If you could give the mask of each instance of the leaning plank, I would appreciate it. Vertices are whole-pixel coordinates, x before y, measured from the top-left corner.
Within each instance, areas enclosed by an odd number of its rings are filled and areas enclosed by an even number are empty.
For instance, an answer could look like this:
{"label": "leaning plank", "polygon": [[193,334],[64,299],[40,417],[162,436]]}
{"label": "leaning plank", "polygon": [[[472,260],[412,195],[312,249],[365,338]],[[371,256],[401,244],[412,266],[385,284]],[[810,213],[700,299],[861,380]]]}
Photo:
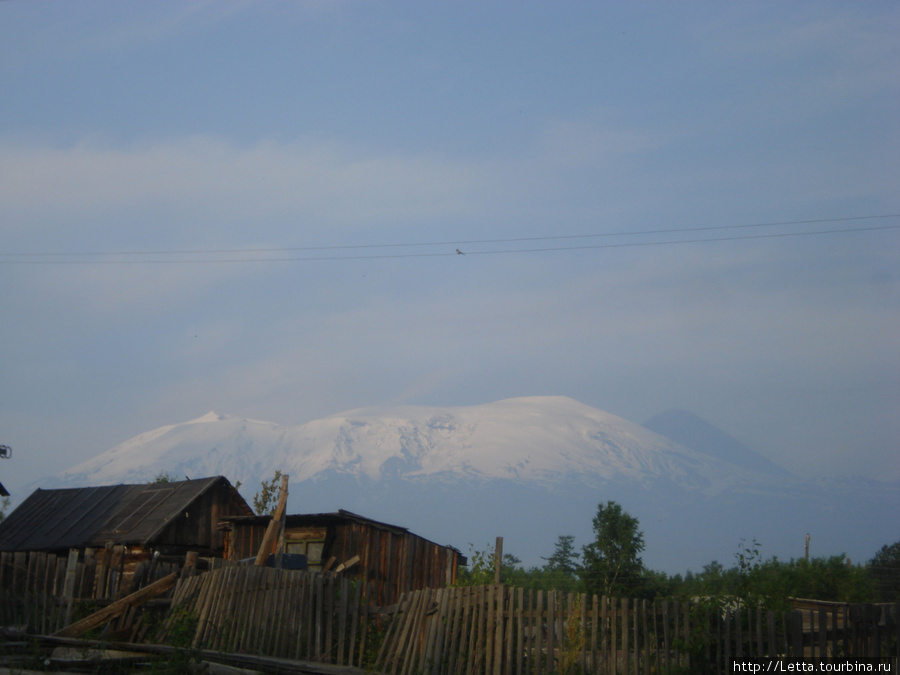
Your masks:
{"label": "leaning plank", "polygon": [[336,575],[337,574],[351,568],[360,562],[360,557],[357,555],[353,556],[353,557],[337,566],[334,571]]}
{"label": "leaning plank", "polygon": [[255,561],[255,565],[261,567],[265,565],[272,548],[278,536],[284,516],[288,494],[288,475],[282,475],[281,482],[279,500],[274,513],[268,525],[261,544]]}
{"label": "leaning plank", "polygon": [[156,582],[115,602],[79,621],[73,623],[54,633],[52,637],[76,637],[118,616],[128,608],[160,595],[174,586],[178,577],[178,573],[173,573]]}

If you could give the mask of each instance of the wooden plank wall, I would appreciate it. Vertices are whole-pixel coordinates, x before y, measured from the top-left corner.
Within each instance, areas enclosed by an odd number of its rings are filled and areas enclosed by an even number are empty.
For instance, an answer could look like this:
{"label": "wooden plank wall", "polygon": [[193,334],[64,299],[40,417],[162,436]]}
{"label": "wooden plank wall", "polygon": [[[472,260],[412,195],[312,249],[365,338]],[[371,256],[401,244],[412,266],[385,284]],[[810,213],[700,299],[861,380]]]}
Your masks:
{"label": "wooden plank wall", "polygon": [[[344,521],[329,523],[323,562],[333,556],[338,564],[359,555],[361,561],[350,571],[350,575],[364,578],[368,601],[373,604],[384,606],[396,603],[402,594],[413,590],[446,586],[455,582],[461,554],[454,549],[433,543],[409,532],[399,532],[348,519]],[[253,556],[260,545],[265,526],[235,524],[229,533],[227,556],[231,561]],[[288,531],[309,529],[304,526],[289,526]]]}
{"label": "wooden plank wall", "polygon": [[[359,523],[349,522],[336,527],[334,539],[329,554],[343,561],[355,555],[360,555],[359,574],[364,578],[370,593],[369,602],[383,607],[396,603],[403,593],[426,588],[439,588],[453,583],[456,578],[455,573],[459,563],[459,554],[454,549],[435,544],[411,533],[397,533]],[[448,574],[448,568],[452,568],[453,574]]]}

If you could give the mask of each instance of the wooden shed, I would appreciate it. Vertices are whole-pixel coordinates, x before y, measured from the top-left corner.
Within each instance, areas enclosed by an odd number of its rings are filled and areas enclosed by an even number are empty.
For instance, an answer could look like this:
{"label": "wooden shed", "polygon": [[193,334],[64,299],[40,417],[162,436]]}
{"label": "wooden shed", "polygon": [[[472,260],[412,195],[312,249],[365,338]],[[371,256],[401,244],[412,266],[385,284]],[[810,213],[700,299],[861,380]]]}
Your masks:
{"label": "wooden shed", "polygon": [[223,517],[252,515],[253,511],[226,478],[218,476],[192,480],[144,484],[36,490],[0,523],[0,552],[33,552],[64,553],[72,549],[102,548],[109,543],[127,548],[130,554],[147,554],[151,548],[165,555],[182,555],[191,550],[205,556],[222,556],[224,549],[224,534],[218,525]]}
{"label": "wooden shed", "polygon": [[[427,588],[439,588],[451,585],[456,581],[458,566],[468,562],[456,548],[436,544],[410,532],[406,528],[383,523],[342,510],[331,513],[289,515],[285,516],[284,553],[306,555],[309,569],[326,571],[359,558],[345,573],[365,580],[369,603],[383,605],[394,604],[403,592]],[[225,518],[225,558],[239,561],[256,555],[271,517],[267,516]]]}

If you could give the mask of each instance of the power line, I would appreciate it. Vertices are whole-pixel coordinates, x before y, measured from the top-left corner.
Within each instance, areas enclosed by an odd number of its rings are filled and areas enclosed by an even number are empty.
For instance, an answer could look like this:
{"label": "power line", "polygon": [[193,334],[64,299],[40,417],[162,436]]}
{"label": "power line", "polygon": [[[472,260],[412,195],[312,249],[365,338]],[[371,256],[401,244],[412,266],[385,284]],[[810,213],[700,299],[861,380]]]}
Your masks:
{"label": "power line", "polygon": [[[409,243],[297,247],[147,251],[90,252],[74,253],[0,253],[0,264],[62,265],[109,264],[119,265],[138,264],[203,264],[353,260],[455,256],[457,251],[349,255],[317,256],[165,259],[133,260],[96,260],[74,259],[107,256],[149,256],[283,253],[302,251],[348,250],[387,248],[458,246],[494,243],[508,243],[651,235],[656,234],[676,234],[822,223],[894,218],[900,215],[887,215],[730,225],[587,234]],[[872,225],[872,226],[771,233],[728,237],[701,237],[686,239],[630,242],[606,244],[587,244],[533,248],[520,248],[465,251],[470,255],[491,255],[655,246],[794,237],[900,229],[900,225]],[[33,258],[62,258],[68,259],[37,260]]]}
{"label": "power line", "polygon": [[170,250],[130,251],[76,252],[71,253],[57,252],[9,254],[0,254],[6,255],[42,257],[51,256],[94,256],[117,255],[171,255],[282,252],[295,251],[327,250],[447,246],[492,243],[503,243],[627,236],[641,236],[653,234],[678,233],[797,225],[893,218],[900,217],[900,213],[883,215],[757,223],[713,226],[703,226],[684,228],[667,228],[626,232],[594,233],[571,235],[553,235],[529,237],[439,241],[434,242],[396,243],[292,247]]}

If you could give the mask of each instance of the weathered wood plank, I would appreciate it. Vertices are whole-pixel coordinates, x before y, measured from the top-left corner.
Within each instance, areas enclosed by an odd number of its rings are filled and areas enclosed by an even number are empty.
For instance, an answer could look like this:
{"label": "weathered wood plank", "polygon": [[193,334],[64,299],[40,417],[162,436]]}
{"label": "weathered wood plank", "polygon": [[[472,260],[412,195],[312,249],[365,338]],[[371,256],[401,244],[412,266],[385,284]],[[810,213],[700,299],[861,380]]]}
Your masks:
{"label": "weathered wood plank", "polygon": [[[350,602],[349,611],[350,630],[349,643],[347,646],[348,660],[348,666],[360,665],[359,660],[355,660],[356,646],[360,628],[360,608],[363,584],[360,582],[353,585],[353,596]],[[364,632],[365,627],[361,628]]]}
{"label": "weathered wood plank", "polygon": [[284,575],[284,582],[280,593],[276,624],[278,628],[277,638],[278,650],[278,655],[286,658],[290,658],[292,651],[291,637],[294,627],[292,609],[292,602],[296,580],[299,574],[294,573]]}
{"label": "weathered wood plank", "polygon": [[790,641],[790,655],[799,658],[803,658],[803,627],[802,612],[798,611],[794,611],[790,613]]}
{"label": "weathered wood plank", "polygon": [[336,657],[334,662],[338,665],[344,665],[344,651],[346,646],[347,636],[347,622],[349,607],[349,582],[344,578],[339,578],[339,597],[336,608],[338,613],[337,639],[336,646]]}
{"label": "weathered wood plank", "polygon": [[250,608],[248,640],[244,653],[254,653],[258,651],[261,638],[263,623],[263,611],[267,602],[266,589],[271,568],[257,566],[254,570],[254,582],[250,596]]}
{"label": "weathered wood plank", "polygon": [[325,638],[324,657],[319,659],[330,663],[332,656],[334,626],[335,604],[335,578],[332,572],[325,575],[325,599],[324,614],[321,615],[321,619],[325,624]]}
{"label": "weathered wood plank", "polygon": [[278,536],[283,522],[288,494],[288,475],[282,475],[279,496],[279,500],[272,518],[269,522],[267,528],[256,557],[255,565],[261,567],[265,565],[267,559],[270,554]]}
{"label": "weathered wood plank", "polygon": [[424,646],[427,633],[428,616],[433,600],[433,593],[431,589],[423,589],[418,591],[421,597],[419,608],[414,616],[410,643],[408,649],[409,656],[406,661],[406,665],[403,671],[404,675],[410,675],[415,672],[424,672],[424,664],[422,660],[425,651]]}
{"label": "weathered wood plank", "polygon": [[131,605],[138,604],[164,593],[175,585],[177,574],[172,574],[144,588],[137,592],[117,601],[79,621],[69,625],[53,634],[54,637],[75,637],[117,616]]}
{"label": "weathered wood plank", "polygon": [[442,631],[441,623],[444,609],[443,603],[444,597],[443,588],[432,592],[429,607],[426,611],[423,635],[423,641],[424,647],[421,652],[418,670],[422,673],[427,673],[434,670],[435,659],[439,659],[438,648],[439,636]]}
{"label": "weathered wood plank", "polygon": [[611,612],[611,640],[610,645],[611,649],[608,673],[613,674],[618,672],[619,662],[619,643],[621,632],[619,628],[619,624],[621,620],[621,612],[620,603],[618,598],[610,598]]}
{"label": "weathered wood plank", "polygon": [[[499,564],[495,566],[495,583],[486,587],[486,599],[485,614],[486,618],[485,629],[485,640],[484,644],[485,656],[485,672],[489,672],[501,675],[495,651],[495,644],[499,642],[496,638],[496,628],[497,624],[496,615],[496,596],[499,580]],[[498,537],[498,546],[502,547],[502,538]]]}
{"label": "weathered wood plank", "polygon": [[513,638],[514,634],[514,625],[513,610],[515,603],[515,597],[512,589],[506,588],[504,585],[503,590],[501,613],[501,620],[504,624],[502,627],[503,630],[501,634],[505,635],[505,648],[503,656],[504,675],[513,675],[514,659],[514,642]]}
{"label": "weathered wood plank", "polygon": [[397,653],[398,658],[392,667],[392,673],[409,674],[415,661],[416,646],[419,636],[418,632],[420,621],[427,598],[425,591],[412,591],[413,601],[404,620],[404,632],[401,636],[400,648]]}
{"label": "weathered wood plank", "polygon": [[228,614],[222,611],[223,606],[227,604],[234,592],[233,579],[228,569],[221,569],[210,573],[204,577],[204,583],[197,593],[196,597],[187,596],[185,601],[191,603],[195,612],[198,616],[198,624],[192,644],[193,648],[217,648],[223,639],[230,639],[230,635],[226,633],[232,625],[223,625],[223,619],[228,618]]}
{"label": "weathered wood plank", "polygon": [[640,625],[640,608],[638,599],[634,599],[633,606],[633,648],[634,654],[632,660],[633,675],[639,675],[640,671],[640,652],[641,645],[639,629]]}
{"label": "weathered wood plank", "polygon": [[449,658],[441,672],[450,675],[456,673],[458,661],[457,655],[464,649],[465,641],[465,618],[470,589],[458,589],[452,594],[450,627],[450,632],[448,637],[449,645]]}

